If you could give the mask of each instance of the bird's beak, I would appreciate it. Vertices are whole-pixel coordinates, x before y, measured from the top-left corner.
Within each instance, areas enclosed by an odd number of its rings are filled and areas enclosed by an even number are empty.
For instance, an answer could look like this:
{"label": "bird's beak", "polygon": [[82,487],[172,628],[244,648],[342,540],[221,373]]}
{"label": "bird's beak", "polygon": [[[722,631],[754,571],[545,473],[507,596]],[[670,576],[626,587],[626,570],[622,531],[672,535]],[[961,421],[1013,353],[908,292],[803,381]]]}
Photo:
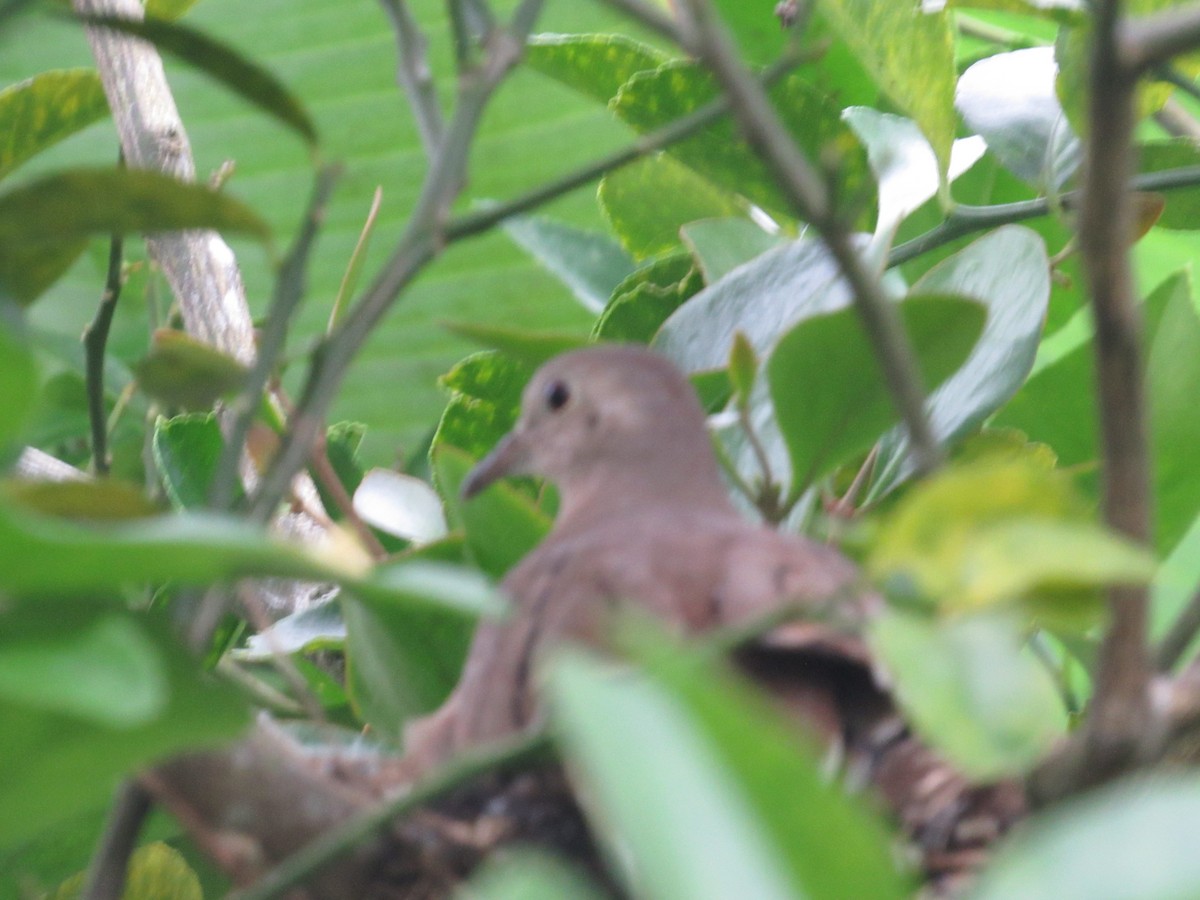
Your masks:
{"label": "bird's beak", "polygon": [[474,467],[463,482],[460,489],[461,496],[464,500],[472,498],[494,482],[506,476],[525,473],[528,453],[526,444],[520,431],[514,430],[504,437],[491,453]]}

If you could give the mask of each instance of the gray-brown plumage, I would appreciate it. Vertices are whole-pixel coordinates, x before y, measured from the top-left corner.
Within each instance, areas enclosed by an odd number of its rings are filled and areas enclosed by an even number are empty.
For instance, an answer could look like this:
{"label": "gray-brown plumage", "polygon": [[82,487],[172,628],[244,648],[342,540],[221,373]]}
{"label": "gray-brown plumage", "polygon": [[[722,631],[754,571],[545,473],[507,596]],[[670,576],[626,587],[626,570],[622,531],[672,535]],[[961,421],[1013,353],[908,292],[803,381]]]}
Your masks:
{"label": "gray-brown plumage", "polygon": [[[703,411],[689,382],[667,360],[643,348],[608,346],[575,351],[551,360],[537,372],[525,390],[518,425],[470,475],[463,492],[469,497],[507,474],[538,474],[557,484],[562,504],[552,532],[506,577],[503,586],[515,609],[507,619],[480,625],[459,684],[442,709],[409,728],[405,763],[416,776],[465,750],[527,729],[541,715],[537,668],[548,650],[568,640],[603,647],[610,610],[621,603],[637,604],[677,633],[694,634],[755,621],[789,603],[812,609],[809,621],[780,627],[739,654],[740,665],[829,742],[840,744],[864,781],[877,782],[886,772],[887,782],[876,786],[915,837],[932,822],[940,829],[955,829],[945,810],[964,813],[968,788],[933,756],[909,738],[884,691],[876,685],[867,653],[853,632],[878,600],[857,586],[857,569],[834,549],[749,522],[730,502],[710,443]],[[932,788],[944,793],[950,785],[954,796],[933,811],[916,810]]]}

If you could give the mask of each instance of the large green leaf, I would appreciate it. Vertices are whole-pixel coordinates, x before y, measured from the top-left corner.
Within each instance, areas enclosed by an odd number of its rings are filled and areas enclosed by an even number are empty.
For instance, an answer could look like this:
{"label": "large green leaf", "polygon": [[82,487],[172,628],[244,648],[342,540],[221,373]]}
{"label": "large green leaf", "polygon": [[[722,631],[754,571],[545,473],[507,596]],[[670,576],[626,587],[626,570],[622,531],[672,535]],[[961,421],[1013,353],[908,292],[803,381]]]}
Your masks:
{"label": "large green leaf", "polygon": [[[1034,232],[1018,225],[1000,227],[933,268],[913,286],[914,293],[954,294],[978,300],[987,307],[987,324],[980,339],[962,367],[928,398],[927,408],[934,434],[942,443],[950,443],[973,429],[1011,397],[1024,382],[1034,362],[1043,329],[1050,293],[1049,266],[1041,238]],[[870,495],[877,498],[913,471],[906,431],[897,429],[882,440]]]}
{"label": "large green leaf", "polygon": [[864,67],[873,75],[884,92],[903,112],[917,123],[933,147],[943,177],[949,166],[950,150],[957,126],[953,104],[956,79],[950,18],[945,10],[927,13],[919,3],[880,3],[873,0],[826,0],[820,7],[829,24],[855,52]]}
{"label": "large green leaf", "polygon": [[589,232],[541,216],[522,216],[507,220],[504,225],[506,233],[560,279],[586,308],[595,313],[603,309],[615,287],[634,270],[633,261],[610,236]]}
{"label": "large green leaf", "polygon": [[[856,309],[844,309],[806,318],[780,338],[768,362],[767,372],[776,419],[788,447],[796,486],[805,486],[868,448],[898,418],[886,378]],[[899,313],[926,385],[938,385],[960,367],[973,348],[983,328],[985,313],[979,304],[955,297],[914,295],[899,304]]]}
{"label": "large green leaf", "polygon": [[603,103],[615,97],[622,85],[637,72],[656,69],[670,58],[658,49],[619,34],[540,34],[530,37],[526,49],[525,62],[536,71],[553,78]]}
{"label": "large green leaf", "polygon": [[959,617],[939,622],[893,612],[871,623],[870,642],[894,682],[894,688],[911,726],[969,777],[984,781],[1025,772],[1066,729],[1066,713],[1047,668],[1029,653],[1022,651],[1020,630],[1011,617],[999,615]]}
{"label": "large green leaf", "polygon": [[[0,780],[0,803],[7,813],[0,822],[0,844],[7,845],[32,835],[44,827],[107,801],[120,778],[172,752],[230,739],[249,721],[244,706],[232,689],[211,683],[198,672],[188,653],[169,636],[166,626],[151,619],[99,608],[75,608],[69,611],[40,604],[30,604],[0,617],[0,623],[15,615],[39,618],[42,631],[71,630],[58,642],[47,642],[45,666],[69,651],[77,664],[85,658],[78,655],[82,640],[90,657],[86,668],[76,670],[74,691],[79,705],[0,699],[0,766],[21,776]],[[145,703],[147,686],[136,686],[133,667],[123,656],[133,647],[157,680],[154,695]],[[121,621],[121,640],[87,641],[87,636],[108,630]],[[120,693],[127,691],[144,700],[136,705]],[[68,689],[65,671],[58,675],[64,690]]]}
{"label": "large green leaf", "polygon": [[[835,154],[837,159],[838,195],[861,207],[864,196],[872,192],[864,152],[841,119],[841,108],[828,96],[801,77],[792,76],[770,89],[770,96],[792,136],[814,163]],[[773,175],[740,135],[734,122],[728,116],[668,148],[668,154],[726,191],[735,191],[758,205],[789,215],[795,212],[779,192]],[[696,110],[719,95],[717,84],[705,69],[693,63],[678,63],[636,74],[622,88],[612,105],[619,117],[641,132],[653,130]]]}
{"label": "large green leaf", "polygon": [[1066,118],[1055,92],[1056,67],[1052,47],[1037,47],[990,56],[967,69],[959,80],[955,104],[968,126],[987,140],[988,148],[1005,167],[1040,191],[1060,191],[1077,169],[1082,157],[1082,147]]}
{"label": "large green leaf", "polygon": [[599,200],[609,222],[624,246],[635,259],[641,260],[666,253],[680,246],[680,229],[684,224],[701,219],[735,216],[744,212],[744,203],[728,191],[722,189],[666,154],[657,154],[606,175],[600,186]]}
{"label": "large green leaf", "polygon": [[[518,416],[522,391],[533,371],[531,365],[496,351],[474,353],[460,361],[441,380],[442,385],[452,392],[431,445],[431,459],[442,446],[453,446],[477,459],[482,458],[515,424]],[[438,482],[444,493],[446,488]]]}
{"label": "large green leaf", "polygon": [[583,655],[561,657],[550,679],[554,708],[568,755],[595,805],[594,817],[619,863],[636,871],[638,885],[648,896],[694,900],[739,896],[794,898],[898,897],[907,895],[879,823],[822,776],[816,758],[750,691],[707,670],[696,657],[687,656],[657,635],[638,642],[649,669],[647,675],[614,674],[609,666]]}
{"label": "large green leaf", "polygon": [[615,342],[649,343],[662,325],[682,303],[703,287],[703,280],[690,254],[678,252],[660,257],[639,269],[618,285],[609,304],[594,326],[593,338]]}
{"label": "large green leaf", "polygon": [[819,240],[800,239],[763,253],[750,263],[739,267],[692,297],[662,325],[654,345],[688,372],[724,369],[736,332],[744,333],[760,357],[768,356],[780,336],[791,326],[805,317],[844,308],[850,301],[850,294],[835,262]]}
{"label": "large green leaf", "polygon": [[0,393],[5,399],[0,405],[0,447],[4,446],[17,435],[32,410],[37,399],[37,372],[23,322],[14,306],[0,297],[0,361]]}
{"label": "large green leaf", "polygon": [[1045,611],[1052,612],[1063,591],[1081,591],[1111,584],[1147,583],[1157,567],[1152,555],[1093,523],[1086,503],[1063,473],[1048,468],[1039,458],[1019,456],[1011,459],[987,457],[952,468],[922,483],[907,494],[882,525],[868,562],[871,573],[894,591],[956,611],[1025,599],[1046,600]]}
{"label": "large green leaf", "polygon": [[76,258],[86,238],[95,234],[152,232],[192,228],[213,228],[268,237],[268,227],[253,211],[234,199],[203,186],[185,183],[153,172],[120,169],[82,169],[58,173],[14,189],[0,196],[0,286],[21,302],[33,301]]}
{"label": "large green leaf", "polygon": [[396,565],[377,576],[386,579],[392,591],[384,597],[361,591],[343,593],[341,604],[345,625],[349,692],[358,713],[385,739],[398,743],[406,719],[435,709],[455,686],[479,613],[495,614],[500,609],[490,585],[474,571],[417,560]]}
{"label": "large green leaf", "polygon": [[765,231],[756,223],[744,218],[701,220],[684,225],[681,231],[684,242],[691,250],[707,283],[713,283],[726,275],[732,270],[784,242],[785,238],[778,234]]}
{"label": "large green leaf", "polygon": [[89,68],[46,72],[0,91],[0,179],[31,157],[107,115],[108,106],[98,74]]}
{"label": "large green leaf", "polygon": [[472,500],[464,501],[459,498],[460,486],[475,462],[469,455],[446,443],[434,449],[433,460],[439,484],[448,508],[448,518],[453,522],[461,522],[466,531],[467,543],[477,564],[492,577],[500,578],[534,547],[549,530],[550,520],[521,492],[506,484],[493,485]]}
{"label": "large green leaf", "polygon": [[981,900],[1006,900],[1017,897],[1083,900],[1102,896],[1111,900],[1169,900],[1200,895],[1200,856],[1195,851],[1192,828],[1200,813],[1200,781],[1193,773],[1131,778],[1047,810],[1024,825],[985,870],[973,896]]}
{"label": "large green leaf", "polygon": [[178,416],[170,419],[160,419],[155,424],[152,442],[154,458],[168,496],[175,507],[183,509],[194,509],[206,506],[210,488],[223,447],[223,439],[215,415],[198,413]]}

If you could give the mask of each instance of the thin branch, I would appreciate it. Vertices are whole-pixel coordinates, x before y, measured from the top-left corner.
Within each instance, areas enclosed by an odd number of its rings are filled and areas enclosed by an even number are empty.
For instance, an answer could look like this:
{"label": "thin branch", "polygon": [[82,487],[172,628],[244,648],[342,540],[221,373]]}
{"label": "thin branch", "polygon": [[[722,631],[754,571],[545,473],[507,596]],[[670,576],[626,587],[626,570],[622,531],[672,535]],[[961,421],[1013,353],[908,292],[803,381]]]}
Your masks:
{"label": "thin branch", "polygon": [[1156,667],[1161,672],[1169,672],[1177,665],[1200,632],[1200,590],[1198,590],[1188,602],[1158,646],[1155,656]]}
{"label": "thin branch", "polygon": [[106,475],[110,467],[107,444],[108,426],[104,400],[104,367],[107,341],[122,287],[123,247],[123,234],[113,234],[111,238],[105,287],[95,316],[84,332],[86,394],[91,434],[93,469],[97,474]]}
{"label": "thin branch", "polygon": [[[495,30],[487,39],[488,54],[478,67],[462,73],[459,99],[438,154],[431,167],[407,227],[388,263],[335,332],[317,346],[293,421],[272,466],[260,484],[250,509],[253,519],[267,521],[286,492],[291,479],[309,457],[327,411],[340,386],[348,366],[370,333],[418,272],[440,252],[445,242],[438,230],[448,216],[449,207],[464,183],[470,148],[487,103],[500,83],[520,58],[527,34],[524,30]],[[526,0],[514,16],[514,21],[526,28],[541,6],[541,0]]]}
{"label": "thin branch", "polygon": [[821,177],[796,146],[762,88],[747,72],[707,0],[688,0],[680,5],[690,13],[687,27],[699,56],[707,63],[731,100],[733,111],[748,140],[768,166],[800,217],[810,222],[821,235],[853,291],[855,305],[878,356],[895,405],[908,430],[918,471],[927,472],[939,466],[944,454],[933,433],[924,408],[925,395],[914,356],[894,305],[888,301],[878,277],[870,271],[852,244],[849,231],[832,205],[829,192]]}
{"label": "thin branch", "polygon": [[1174,57],[1200,47],[1200,3],[1194,3],[1184,7],[1171,9],[1120,23],[1114,34],[1113,64],[1122,67],[1132,76],[1143,73],[1148,69],[1167,62]]}
{"label": "thin branch", "polygon": [[328,831],[294,854],[247,889],[231,893],[226,900],[274,900],[305,881],[336,858],[354,849],[386,828],[394,821],[454,789],[492,772],[519,767],[535,761],[549,753],[551,742],[543,732],[510,741],[458,759],[402,795],[367,811]]}
{"label": "thin branch", "polygon": [[[506,219],[542,205],[613,171],[689,137],[728,113],[730,101],[724,94],[686,115],[664,126],[641,135],[628,145],[513,199],[452,218],[443,230],[444,240],[448,243],[478,234]],[[768,68],[761,76],[761,83],[767,86],[774,84],[797,64],[799,57],[790,55]]]}
{"label": "thin branch", "polygon": [[[1134,218],[1129,184],[1133,171],[1133,139],[1136,78],[1118,57],[1120,0],[1104,0],[1096,6],[1092,58],[1088,151],[1080,216],[1079,239],[1093,310],[1103,466],[1103,505],[1106,524],[1139,543],[1147,543],[1151,528],[1149,466],[1140,319],[1131,266],[1129,240]],[[1109,591],[1110,622],[1100,649],[1096,687],[1084,731],[1084,764],[1075,779],[1078,786],[1103,780],[1135,762],[1150,726],[1150,669],[1147,644],[1147,590],[1143,587],[1116,587]]]}
{"label": "thin branch", "polygon": [[[888,267],[900,265],[936,248],[964,236],[1000,226],[1050,214],[1054,210],[1048,197],[1005,204],[976,206],[960,205],[938,226],[892,249],[888,258]],[[1200,166],[1189,166],[1138,175],[1130,182],[1134,191],[1168,191],[1200,185]],[[1072,191],[1060,195],[1055,201],[1068,209],[1078,208],[1082,195],[1082,191]]]}
{"label": "thin branch", "polygon": [[262,402],[266,387],[283,348],[292,318],[305,292],[307,264],[315,239],[323,221],[326,205],[341,171],[340,165],[325,166],[317,173],[312,194],[301,228],[284,260],[276,281],[273,299],[261,336],[255,363],[240,394],[230,405],[232,418],[210,490],[210,505],[217,509],[227,509],[232,505],[238,480],[238,471],[247,435]]}
{"label": "thin branch", "polygon": [[381,4],[391,20],[397,43],[397,81],[409,101],[427,159],[432,159],[440,144],[444,128],[443,116],[427,54],[428,43],[422,30],[412,15],[406,0],[381,0]]}
{"label": "thin branch", "polygon": [[143,823],[151,807],[151,795],[134,779],[120,785],[100,840],[89,866],[86,886],[80,896],[84,900],[118,900],[123,894],[129,861],[136,844]]}

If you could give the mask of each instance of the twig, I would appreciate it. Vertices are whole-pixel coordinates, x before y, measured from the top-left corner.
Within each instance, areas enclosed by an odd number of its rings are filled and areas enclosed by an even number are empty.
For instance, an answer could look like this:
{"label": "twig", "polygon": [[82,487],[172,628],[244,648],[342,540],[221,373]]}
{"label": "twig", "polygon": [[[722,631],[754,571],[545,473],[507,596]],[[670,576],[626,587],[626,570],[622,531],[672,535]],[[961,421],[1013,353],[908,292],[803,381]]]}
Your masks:
{"label": "twig", "polygon": [[104,400],[104,367],[107,341],[122,287],[123,247],[123,234],[113,234],[110,239],[108,266],[105,285],[95,317],[84,331],[86,393],[91,434],[93,470],[98,474],[107,475],[110,467],[107,442],[108,426]]}
{"label": "twig", "polygon": [[311,458],[311,466],[313,474],[332,498],[338,510],[354,530],[360,541],[376,561],[383,560],[388,556],[388,552],[367,523],[362,520],[353,505],[353,499],[343,485],[328,456],[325,434],[318,434],[315,447]]}
{"label": "twig", "polygon": [[1200,46],[1200,2],[1119,23],[1113,33],[1112,65],[1123,68],[1131,77],[1142,74],[1148,69],[1168,61],[1172,58]]}
{"label": "twig", "polygon": [[[641,135],[628,145],[513,199],[452,218],[444,228],[444,239],[448,243],[478,234],[509,218],[553,200],[606,174],[684,139],[727,114],[729,107],[728,98],[722,95],[686,115],[664,126]],[[774,84],[797,64],[798,56],[789,56],[768,68],[761,76],[762,83],[767,86]]]}
{"label": "twig", "polygon": [[1161,672],[1168,672],[1176,666],[1200,632],[1200,591],[1197,591],[1188,602],[1158,646],[1155,656],[1156,667]]}
{"label": "twig", "polygon": [[301,228],[284,260],[276,281],[273,299],[261,337],[255,363],[240,394],[231,404],[232,418],[210,490],[210,505],[218,509],[226,509],[231,506],[238,481],[238,471],[247,434],[263,399],[264,391],[283,348],[292,318],[304,294],[307,264],[317,234],[323,221],[325,207],[341,171],[341,166],[325,166],[317,173],[312,194]]}
{"label": "twig", "polygon": [[82,900],[118,900],[123,894],[129,861],[145,818],[151,807],[151,796],[136,780],[128,780],[120,786],[100,840],[89,866],[86,886],[81,895]]}
{"label": "twig", "polygon": [[878,356],[894,403],[908,430],[918,471],[929,472],[940,464],[944,454],[933,433],[924,406],[925,398],[917,365],[895,307],[888,301],[878,277],[867,268],[851,242],[849,232],[831,203],[829,192],[821,177],[795,145],[761,86],[752,78],[742,64],[707,0],[688,0],[679,7],[688,11],[690,20],[685,26],[695,45],[695,51],[706,62],[730,98],[733,111],[749,141],[769,168],[800,217],[810,222],[821,235],[853,291],[855,305]]}
{"label": "twig", "polygon": [[[964,236],[999,226],[1051,214],[1053,210],[1050,198],[1040,198],[1004,204],[976,206],[960,205],[940,224],[927,232],[896,247],[889,254],[888,267],[900,265],[936,248]],[[1138,191],[1168,191],[1200,185],[1200,166],[1189,166],[1138,175],[1131,182],[1132,189]],[[1055,199],[1067,209],[1078,208],[1082,195],[1082,191],[1072,191],[1060,195]]]}
{"label": "twig", "polygon": [[381,4],[391,20],[397,43],[397,81],[409,101],[427,159],[432,159],[440,144],[444,128],[443,116],[427,55],[427,39],[412,15],[406,0],[381,0]]}
{"label": "twig", "polygon": [[294,854],[247,889],[230,894],[227,900],[274,900],[305,881],[323,867],[386,828],[391,822],[454,789],[487,774],[528,764],[547,754],[552,744],[544,733],[536,733],[512,742],[507,742],[461,758],[451,763],[401,796],[367,811],[322,835]]}

